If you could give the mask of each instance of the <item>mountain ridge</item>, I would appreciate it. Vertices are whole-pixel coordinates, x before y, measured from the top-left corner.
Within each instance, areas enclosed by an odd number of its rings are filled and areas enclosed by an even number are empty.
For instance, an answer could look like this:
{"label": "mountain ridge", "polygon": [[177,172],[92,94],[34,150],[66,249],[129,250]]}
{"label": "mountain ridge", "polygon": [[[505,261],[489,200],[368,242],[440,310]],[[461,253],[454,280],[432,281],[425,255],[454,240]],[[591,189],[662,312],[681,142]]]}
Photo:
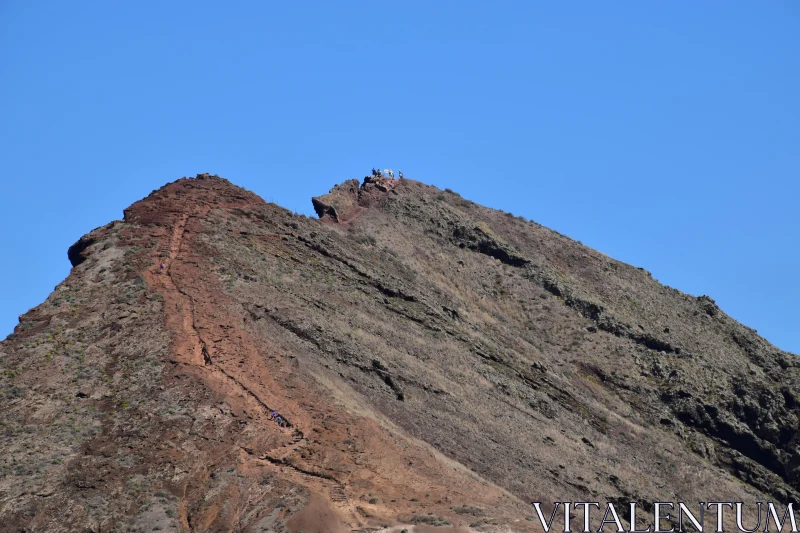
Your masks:
{"label": "mountain ridge", "polygon": [[[709,297],[692,297],[659,284],[647,274],[538,225],[483,207],[420,182],[373,177],[347,181],[312,201],[319,220],[296,215],[218,177],[205,174],[170,183],[124,210],[124,218],[90,232],[68,250],[73,272],[43,304],[23,315],[14,333],[0,344],[4,460],[0,465],[0,519],[15,527],[47,532],[59,521],[67,530],[160,527],[191,531],[258,531],[266,527],[326,531],[448,523],[461,527],[531,530],[529,501],[633,498],[645,502],[703,496],[703,480],[714,480],[715,492],[738,501],[796,501],[800,486],[798,361],[725,315]],[[269,419],[276,409],[290,424],[283,429]],[[33,449],[35,467],[19,463]]]}

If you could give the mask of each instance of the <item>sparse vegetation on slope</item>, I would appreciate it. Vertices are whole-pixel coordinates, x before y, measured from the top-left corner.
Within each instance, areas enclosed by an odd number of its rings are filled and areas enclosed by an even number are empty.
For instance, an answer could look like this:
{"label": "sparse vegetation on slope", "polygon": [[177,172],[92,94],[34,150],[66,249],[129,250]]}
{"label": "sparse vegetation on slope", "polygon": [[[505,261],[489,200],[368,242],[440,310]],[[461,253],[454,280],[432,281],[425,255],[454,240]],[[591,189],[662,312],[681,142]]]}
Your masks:
{"label": "sparse vegetation on slope", "polygon": [[[341,530],[407,524],[471,526],[483,528],[530,527],[528,501],[706,501],[710,485],[718,501],[796,501],[800,487],[798,361],[726,316],[709,297],[695,298],[659,284],[646,272],[614,260],[532,222],[474,204],[453,193],[408,180],[350,180],[313,201],[320,219],[295,215],[217,177],[204,175],[171,183],[125,210],[125,219],[93,231],[71,248],[72,273],[43,304],[22,316],[19,327],[0,347],[0,522],[12,528],[121,531],[312,531],[323,521]],[[271,418],[274,409],[288,422],[282,428]]]}

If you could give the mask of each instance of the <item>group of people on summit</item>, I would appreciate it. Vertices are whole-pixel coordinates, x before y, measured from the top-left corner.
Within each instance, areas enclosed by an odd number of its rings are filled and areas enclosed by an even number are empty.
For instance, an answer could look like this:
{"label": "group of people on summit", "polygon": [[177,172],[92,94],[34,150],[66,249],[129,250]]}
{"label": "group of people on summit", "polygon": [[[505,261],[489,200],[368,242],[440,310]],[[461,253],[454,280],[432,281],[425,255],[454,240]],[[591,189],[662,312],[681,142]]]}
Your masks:
{"label": "group of people on summit", "polygon": [[[391,169],[386,169],[382,171],[379,169],[372,168],[372,176],[377,177],[387,177],[391,179],[395,179],[394,171]],[[404,176],[402,171],[398,171],[398,178],[403,180]]]}

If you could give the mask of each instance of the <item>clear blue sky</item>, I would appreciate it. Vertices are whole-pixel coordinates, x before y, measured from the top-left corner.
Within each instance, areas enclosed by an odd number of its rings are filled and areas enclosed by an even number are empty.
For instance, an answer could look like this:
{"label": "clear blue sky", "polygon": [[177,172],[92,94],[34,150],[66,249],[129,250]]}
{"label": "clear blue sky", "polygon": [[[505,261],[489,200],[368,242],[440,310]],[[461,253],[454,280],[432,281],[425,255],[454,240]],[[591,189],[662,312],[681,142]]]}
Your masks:
{"label": "clear blue sky", "polygon": [[223,8],[221,2],[39,2],[0,0],[0,230],[0,338],[11,332],[19,314],[41,302],[69,272],[66,248],[83,234],[122,215],[122,209],[170,180],[200,172],[216,173],[294,211],[312,214],[310,198],[348,178],[364,176],[373,166],[403,170],[408,177],[452,189],[477,202],[531,218],[614,257],[650,270],[658,280],[691,294],[709,294],[727,312],[783,348],[800,354],[800,284],[798,280],[800,219],[800,1],[543,2],[510,1],[304,2],[236,2]]}

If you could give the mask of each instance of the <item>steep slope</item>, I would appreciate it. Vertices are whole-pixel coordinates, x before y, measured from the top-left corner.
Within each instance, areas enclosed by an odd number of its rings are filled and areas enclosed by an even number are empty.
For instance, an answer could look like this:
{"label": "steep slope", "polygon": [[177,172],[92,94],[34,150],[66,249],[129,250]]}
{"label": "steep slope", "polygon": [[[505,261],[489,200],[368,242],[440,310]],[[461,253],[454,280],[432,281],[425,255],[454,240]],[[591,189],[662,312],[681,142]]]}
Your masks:
{"label": "steep slope", "polygon": [[[694,298],[659,284],[644,271],[622,264],[547,229],[414,181],[371,178],[348,181],[313,201],[320,220],[295,215],[217,177],[202,175],[173,182],[125,210],[125,217],[83,237],[67,254],[75,267],[44,304],[23,315],[14,334],[0,344],[0,522],[7,531],[150,531],[342,531],[405,524],[450,524],[475,528],[531,530],[529,501],[707,501],[711,493],[717,501],[796,501],[800,485],[798,361],[725,315],[709,297]],[[285,428],[270,419],[273,409],[288,420]]]}

